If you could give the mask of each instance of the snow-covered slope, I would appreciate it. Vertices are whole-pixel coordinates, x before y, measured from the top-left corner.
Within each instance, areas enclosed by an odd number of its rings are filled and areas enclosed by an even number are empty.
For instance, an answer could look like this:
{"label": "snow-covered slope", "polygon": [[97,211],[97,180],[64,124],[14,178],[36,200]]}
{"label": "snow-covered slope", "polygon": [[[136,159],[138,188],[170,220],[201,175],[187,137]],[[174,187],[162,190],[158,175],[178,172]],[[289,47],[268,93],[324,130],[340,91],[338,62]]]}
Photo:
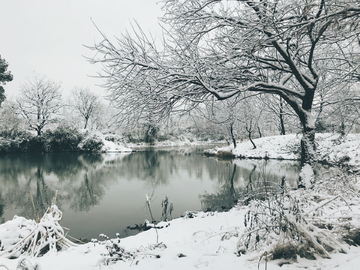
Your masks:
{"label": "snow-covered slope", "polygon": [[[249,158],[262,158],[279,159],[300,160],[300,145],[301,135],[289,134],[290,135],[278,136],[264,137],[253,140],[256,146],[255,150],[250,141],[239,143],[235,149],[228,147],[218,148],[207,151],[208,153],[215,154],[219,151],[231,151],[236,157]],[[360,168],[360,134],[349,134],[345,136],[340,136],[339,134],[321,133],[316,133],[316,141],[318,160],[324,162],[331,164],[336,164],[340,162],[345,162],[352,166]]]}

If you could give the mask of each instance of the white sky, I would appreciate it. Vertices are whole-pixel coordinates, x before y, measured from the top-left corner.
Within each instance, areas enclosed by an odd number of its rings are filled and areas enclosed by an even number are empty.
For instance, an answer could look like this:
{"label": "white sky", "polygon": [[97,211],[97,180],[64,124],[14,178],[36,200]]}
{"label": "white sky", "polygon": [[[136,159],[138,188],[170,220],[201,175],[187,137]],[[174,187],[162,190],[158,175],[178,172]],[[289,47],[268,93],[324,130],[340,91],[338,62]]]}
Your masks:
{"label": "white sky", "polygon": [[151,31],[155,35],[159,35],[160,31],[157,18],[162,16],[161,5],[158,0],[10,0],[0,0],[0,8],[1,12],[0,19],[1,30],[0,35],[0,56],[9,63],[9,69],[15,78],[5,85],[5,95],[10,98],[18,95],[20,86],[32,78],[34,72],[41,75],[45,75],[56,82],[62,82],[63,95],[67,96],[75,86],[89,87],[95,94],[104,95],[105,91],[95,84],[101,84],[102,80],[89,77],[99,71],[100,66],[90,64],[82,55],[93,56],[93,52],[82,45],[90,46],[101,41],[101,37],[90,19],[94,21],[101,31],[109,37],[118,36],[130,27],[130,22],[136,19],[145,32]]}

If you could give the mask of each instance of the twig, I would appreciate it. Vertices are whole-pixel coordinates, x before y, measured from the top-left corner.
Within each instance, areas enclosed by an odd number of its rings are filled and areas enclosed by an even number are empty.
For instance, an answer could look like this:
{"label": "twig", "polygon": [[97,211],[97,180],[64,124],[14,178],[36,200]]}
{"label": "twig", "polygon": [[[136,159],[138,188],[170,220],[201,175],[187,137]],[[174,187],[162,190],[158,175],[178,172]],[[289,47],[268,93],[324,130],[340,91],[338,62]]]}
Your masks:
{"label": "twig", "polygon": [[260,264],[261,261],[264,256],[265,256],[265,270],[267,270],[267,258],[268,254],[266,250],[260,257],[259,259],[258,266],[258,270],[259,270]]}
{"label": "twig", "polygon": [[309,212],[306,213],[309,214],[312,212],[314,212],[320,208],[335,200],[338,198],[341,198],[346,204],[351,211],[352,211],[351,207],[350,206],[347,202],[343,197],[342,195],[338,195],[333,198],[322,204],[314,209],[309,211]]}

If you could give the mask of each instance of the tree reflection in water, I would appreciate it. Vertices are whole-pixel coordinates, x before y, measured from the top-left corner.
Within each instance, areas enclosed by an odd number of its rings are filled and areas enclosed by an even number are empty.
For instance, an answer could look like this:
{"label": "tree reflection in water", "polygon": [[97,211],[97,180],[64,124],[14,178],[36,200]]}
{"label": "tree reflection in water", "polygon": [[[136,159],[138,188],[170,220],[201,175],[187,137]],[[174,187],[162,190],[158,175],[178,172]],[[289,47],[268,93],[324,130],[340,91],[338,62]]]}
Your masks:
{"label": "tree reflection in water", "polygon": [[[218,163],[222,162],[226,162],[226,166],[221,166],[222,169],[218,169],[218,183],[217,192],[212,194],[204,193],[206,194],[199,195],[202,205],[203,211],[226,211],[232,208],[236,204],[241,193],[253,191],[253,190],[266,185],[275,185],[283,187],[286,185],[288,186],[292,186],[296,185],[296,178],[300,169],[298,162],[282,163],[282,170],[275,172],[273,167],[274,161],[262,160],[258,161],[254,160],[248,160],[243,163],[248,163],[248,166],[240,167],[236,165],[236,161],[223,161],[219,160]],[[235,188],[235,184],[239,182],[241,178],[242,186]]]}
{"label": "tree reflection in water", "polygon": [[[34,202],[33,207],[34,207],[32,216],[36,218],[37,222],[42,217],[46,210],[51,204],[52,199],[55,195],[55,191],[50,188],[49,187],[45,182],[42,169],[40,163],[37,168],[37,170],[35,174],[36,188],[36,193],[34,194],[30,194],[31,198],[30,199]],[[31,182],[33,178],[30,178],[29,182]],[[61,206],[59,203],[59,207]]]}
{"label": "tree reflection in water", "polygon": [[72,200],[70,206],[70,208],[76,211],[89,211],[91,207],[99,204],[101,197],[105,194],[104,189],[102,185],[97,181],[93,179],[89,180],[87,172],[84,177],[84,181],[82,181],[80,186],[75,192],[76,196],[72,196]]}
{"label": "tree reflection in water", "polygon": [[[5,156],[0,157],[0,213],[5,220],[11,219],[14,214],[34,219],[42,216],[58,189],[57,204],[64,213],[63,224],[69,224],[72,233],[77,231],[79,235],[70,234],[75,237],[96,237],[90,229],[85,232],[84,228],[76,229],[84,224],[84,219],[93,221],[86,223],[88,227],[98,226],[93,229],[97,234],[106,226],[115,226],[110,233],[116,232],[120,229],[144,221],[144,194],[155,190],[155,196],[159,198],[151,207],[159,219],[161,215],[161,199],[167,195],[174,204],[173,217],[179,216],[188,210],[197,210],[201,208],[198,196],[206,190],[217,193],[200,195],[204,210],[225,210],[231,208],[240,192],[246,189],[249,182],[256,184],[259,178],[262,161],[236,160],[221,161],[188,151],[178,149],[173,151],[159,150],[153,150],[123,154],[83,154],[57,153],[42,155],[35,155]],[[297,167],[283,162],[280,166],[295,175]],[[277,178],[279,173],[269,173],[269,177]],[[266,168],[276,167],[269,163]]]}
{"label": "tree reflection in water", "polygon": [[[33,155],[12,155],[1,157],[0,168],[0,198],[0,217],[4,214],[5,205],[15,209],[17,215],[33,219],[40,219],[50,205],[56,191],[59,190],[56,202],[61,209],[62,202],[75,198],[79,195],[83,195],[82,188],[84,184],[93,190],[97,191],[97,188],[90,187],[93,182],[86,180],[79,184],[80,188],[75,188],[83,171],[93,169],[99,164],[103,163],[101,154],[91,155],[83,155],[68,153],[55,153],[57,154]],[[95,205],[94,198],[102,196],[104,192],[100,192],[98,196],[96,192],[91,192],[92,201],[83,203],[79,200],[79,205],[74,204],[74,209],[89,209],[91,205]],[[89,204],[89,206],[84,206],[84,204]]]}
{"label": "tree reflection in water", "polygon": [[202,195],[198,195],[201,201],[202,207],[204,211],[226,211],[232,208],[237,202],[237,198],[240,191],[240,188],[235,188],[234,183],[237,183],[239,181],[240,175],[237,171],[237,165],[231,161],[227,161],[225,166],[221,166],[218,172],[218,183],[219,185],[217,189],[217,193],[211,194],[206,193]]}
{"label": "tree reflection in water", "polygon": [[5,204],[3,198],[2,200],[2,195],[0,191],[0,216],[1,220],[0,218],[0,223],[3,223],[4,222],[4,218],[1,216],[3,216]]}

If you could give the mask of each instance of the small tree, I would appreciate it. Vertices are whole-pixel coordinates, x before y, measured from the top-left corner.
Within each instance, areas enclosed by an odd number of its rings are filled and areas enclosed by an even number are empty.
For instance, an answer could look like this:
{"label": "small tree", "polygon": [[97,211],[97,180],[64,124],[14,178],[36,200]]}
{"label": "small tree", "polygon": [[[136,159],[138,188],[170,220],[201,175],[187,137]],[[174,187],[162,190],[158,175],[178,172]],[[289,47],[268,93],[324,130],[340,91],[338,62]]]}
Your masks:
{"label": "small tree", "polygon": [[62,106],[60,88],[60,84],[48,79],[45,77],[39,77],[38,75],[34,75],[33,80],[21,86],[21,92],[20,97],[16,100],[19,107],[19,112],[24,118],[28,122],[29,128],[36,131],[37,135],[41,135],[43,129],[47,124],[53,123],[57,121],[56,116],[59,112]]}
{"label": "small tree", "polygon": [[84,122],[84,128],[85,130],[88,126],[89,119],[93,117],[100,112],[100,105],[99,96],[98,96],[94,94],[87,88],[77,87],[72,92],[71,105],[82,118],[83,118]]}
{"label": "small tree", "polygon": [[216,124],[218,128],[222,130],[226,130],[227,135],[229,136],[235,149],[237,147],[236,140],[236,121],[238,108],[236,107],[237,103],[232,99],[230,99],[225,102],[221,102],[217,101],[214,98],[210,101],[205,103],[206,109],[206,114],[203,114],[206,120]]}
{"label": "small tree", "polygon": [[17,107],[16,103],[13,102],[8,99],[2,104],[2,106],[0,109],[0,136],[14,139],[25,131],[24,121],[19,116],[17,112]]}
{"label": "small tree", "polygon": [[7,71],[8,65],[8,63],[3,59],[2,59],[0,55],[0,107],[5,98],[6,98],[4,93],[6,92],[1,84],[6,84],[6,82],[8,82],[12,81],[13,77],[13,75],[9,72],[11,71]]}

